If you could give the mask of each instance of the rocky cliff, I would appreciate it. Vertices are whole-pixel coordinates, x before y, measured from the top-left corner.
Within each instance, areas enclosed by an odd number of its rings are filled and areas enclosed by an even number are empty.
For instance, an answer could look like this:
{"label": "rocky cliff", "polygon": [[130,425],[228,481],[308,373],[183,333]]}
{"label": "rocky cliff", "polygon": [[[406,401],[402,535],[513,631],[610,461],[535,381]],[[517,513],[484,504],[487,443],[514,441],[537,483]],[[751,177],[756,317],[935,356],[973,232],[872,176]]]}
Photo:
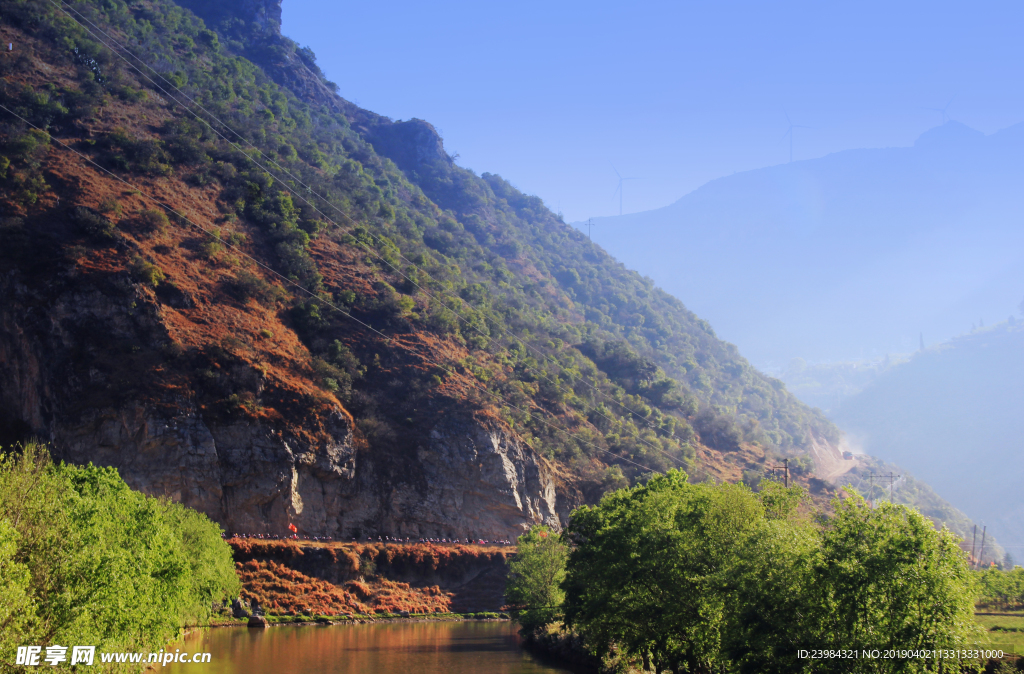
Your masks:
{"label": "rocky cliff", "polygon": [[117,299],[81,282],[64,284],[44,297],[16,272],[9,272],[0,285],[0,393],[7,437],[33,435],[50,441],[58,459],[115,466],[130,485],[151,494],[166,496],[210,515],[231,531],[281,533],[293,522],[307,534],[345,538],[377,533],[413,537],[508,538],[537,522],[559,527],[554,478],[545,463],[508,430],[472,417],[440,419],[423,437],[424,441],[400,472],[359,447],[351,417],[340,405],[324,411],[323,426],[314,438],[290,433],[283,427],[250,419],[228,419],[206,413],[189,387],[172,391],[168,377],[156,377],[124,401],[103,395],[106,388],[123,386],[122,378],[143,375],[133,367],[87,367],[81,354],[113,342],[147,346],[155,351],[171,343],[155,298],[125,276],[109,280]]}

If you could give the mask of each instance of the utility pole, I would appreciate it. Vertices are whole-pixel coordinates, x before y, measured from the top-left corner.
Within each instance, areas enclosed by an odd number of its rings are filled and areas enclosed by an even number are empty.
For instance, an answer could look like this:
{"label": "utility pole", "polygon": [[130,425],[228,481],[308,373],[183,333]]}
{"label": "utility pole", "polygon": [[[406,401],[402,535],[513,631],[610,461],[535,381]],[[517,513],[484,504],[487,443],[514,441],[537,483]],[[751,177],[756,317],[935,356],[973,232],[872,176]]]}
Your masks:
{"label": "utility pole", "polygon": [[592,218],[588,218],[588,222],[584,225],[588,228],[588,238],[592,240],[591,229],[594,225],[592,222]]}
{"label": "utility pole", "polygon": [[975,523],[973,530],[972,543],[971,552],[971,556],[970,560],[973,565],[976,561],[975,555],[977,538],[976,539],[977,527]]}
{"label": "utility pole", "polygon": [[987,529],[987,525],[983,527],[983,536],[976,564],[976,569],[980,568],[981,563],[981,559],[983,555]]}
{"label": "utility pole", "polygon": [[773,465],[767,467],[772,471],[772,475],[774,476],[776,470],[784,470],[784,485],[787,489],[789,486],[789,459],[787,458],[783,460],[783,466]]}

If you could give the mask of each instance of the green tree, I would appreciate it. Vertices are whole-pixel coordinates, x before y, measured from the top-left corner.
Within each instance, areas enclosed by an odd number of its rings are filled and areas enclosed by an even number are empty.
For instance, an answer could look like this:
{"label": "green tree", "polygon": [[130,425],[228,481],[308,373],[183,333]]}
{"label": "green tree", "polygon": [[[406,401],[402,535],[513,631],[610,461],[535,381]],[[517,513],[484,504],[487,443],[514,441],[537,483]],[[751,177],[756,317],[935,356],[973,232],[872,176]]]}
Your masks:
{"label": "green tree", "polygon": [[[740,674],[779,674],[803,671],[809,664],[798,657],[799,650],[817,646],[808,630],[808,590],[811,586],[814,565],[820,546],[819,534],[810,523],[798,523],[769,514],[769,521],[752,536],[740,552],[729,593],[724,640],[724,652]],[[764,481],[778,486],[777,495],[787,491],[776,482]]]}
{"label": "green tree", "polygon": [[505,594],[507,602],[514,607],[513,613],[524,634],[534,633],[560,619],[564,593],[560,586],[565,577],[565,567],[568,554],[568,549],[564,542],[546,526],[537,525],[517,539],[517,553],[510,562]]}
{"label": "green tree", "polygon": [[5,519],[0,518],[0,599],[0,662],[10,663],[18,645],[24,645],[20,640],[20,636],[31,627],[35,616],[35,607],[30,592],[31,575],[27,566],[16,561],[18,535],[14,527]]}
{"label": "green tree", "polygon": [[[806,591],[808,626],[819,648],[891,649],[957,649],[972,645],[979,634],[973,619],[974,593],[965,553],[958,547],[959,539],[945,528],[937,531],[930,520],[907,506],[884,503],[874,510],[857,494],[834,503],[835,515],[822,527],[820,552],[814,564],[812,584]],[[914,672],[935,671],[936,664],[928,659],[853,661],[832,661],[820,663],[822,672]],[[967,670],[974,664],[947,660],[943,665],[946,672]]]}
{"label": "green tree", "polygon": [[582,631],[600,655],[615,646],[627,655],[643,659],[645,668],[653,663],[656,671],[710,672],[721,663],[721,635],[726,607],[726,595],[739,550],[764,521],[763,508],[748,488],[740,485],[688,485],[685,473],[674,471],[653,478],[645,485],[609,494],[596,506],[575,510],[566,534],[575,544],[567,564],[565,625]]}
{"label": "green tree", "polygon": [[[156,650],[186,625],[207,617],[213,601],[238,593],[239,587],[229,548],[220,537],[220,529],[205,517],[182,506],[132,491],[111,467],[53,465],[45,449],[31,444],[20,453],[0,455],[0,597],[4,598],[0,619],[1,649],[26,644],[91,644],[106,650]],[[20,612],[4,616],[9,596]],[[10,662],[8,652],[0,651],[0,662]]]}
{"label": "green tree", "polygon": [[791,516],[800,504],[807,499],[807,493],[800,485],[794,485],[787,488],[777,480],[765,479],[759,482],[758,498],[764,506],[766,516],[770,519],[785,519]]}

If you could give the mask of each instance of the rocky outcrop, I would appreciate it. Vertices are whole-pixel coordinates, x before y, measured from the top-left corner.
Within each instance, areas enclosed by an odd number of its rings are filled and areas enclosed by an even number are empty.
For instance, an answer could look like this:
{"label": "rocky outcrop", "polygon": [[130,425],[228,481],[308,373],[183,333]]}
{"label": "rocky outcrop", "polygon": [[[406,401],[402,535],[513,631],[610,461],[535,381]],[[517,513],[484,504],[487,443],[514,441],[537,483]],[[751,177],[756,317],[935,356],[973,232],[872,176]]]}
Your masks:
{"label": "rocky outcrop", "polygon": [[439,424],[401,479],[367,454],[354,450],[351,426],[340,412],[334,422],[334,440],[319,447],[304,446],[256,423],[209,424],[193,409],[171,419],[159,417],[139,406],[90,416],[86,422],[72,427],[58,426],[52,440],[58,456],[73,462],[116,466],[130,486],[154,495],[163,495],[208,514],[231,532],[285,532],[291,522],[304,534],[346,538],[380,534],[407,537],[513,538],[538,522],[559,528],[554,481],[538,457],[514,438],[497,431],[490,431],[472,421]]}
{"label": "rocky outcrop", "polygon": [[[428,434],[428,441],[417,451],[415,471],[419,476],[418,485],[394,489],[385,502],[383,510],[377,518],[368,515],[364,520],[376,520],[399,536],[419,537],[500,538],[517,535],[535,523],[544,523],[559,529],[554,480],[537,455],[508,433],[487,428],[479,422],[467,419],[440,423]],[[508,528],[509,522],[517,522],[513,531]]]}
{"label": "rocky outcrop", "polygon": [[222,23],[233,19],[244,27],[272,35],[278,35],[280,30],[282,15],[281,0],[220,0],[216,2],[209,2],[198,0],[181,0],[177,3],[191,10],[212,27],[219,27]]}
{"label": "rocky outcrop", "polygon": [[373,145],[376,152],[393,160],[407,175],[420,170],[425,166],[441,163],[451,164],[452,160],[444,149],[442,140],[435,127],[426,121],[414,118],[407,121],[390,122],[382,120],[373,127],[367,138]]}
{"label": "rocky outcrop", "polygon": [[231,605],[231,609],[233,617],[238,618],[246,618],[250,617],[248,602],[241,598],[236,598]]}

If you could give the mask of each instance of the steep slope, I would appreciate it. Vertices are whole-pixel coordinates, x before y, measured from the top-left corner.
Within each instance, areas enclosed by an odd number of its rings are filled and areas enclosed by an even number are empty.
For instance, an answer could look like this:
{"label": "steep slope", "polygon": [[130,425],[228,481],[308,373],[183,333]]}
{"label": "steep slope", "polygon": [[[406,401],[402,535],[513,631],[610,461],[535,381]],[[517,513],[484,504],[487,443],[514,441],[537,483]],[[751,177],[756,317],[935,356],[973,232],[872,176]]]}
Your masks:
{"label": "steep slope", "polygon": [[915,351],[922,336],[929,345],[958,335],[980,319],[992,323],[1007,317],[1016,305],[1024,277],[1024,231],[1018,226],[1024,210],[1024,197],[1018,187],[1024,178],[1024,124],[987,136],[954,121],[924,133],[912,147],[842,151],[820,158],[740,173],[712,181],[663,209],[619,217],[595,218],[595,240],[630,267],[652,277],[661,287],[679,296],[760,367],[782,368],[795,356],[813,362],[861,359]]}
{"label": "steep slope", "polygon": [[869,452],[907,467],[977,521],[984,522],[1016,558],[1024,544],[1024,498],[1016,487],[1024,477],[1024,468],[1020,459],[1020,444],[1024,434],[1024,420],[1020,413],[1020,402],[1024,397],[1024,327],[1019,320],[976,331],[917,354],[908,362],[893,367],[857,395],[843,402],[833,416]]}
{"label": "steep slope", "polygon": [[314,58],[277,33],[277,3],[208,3],[217,33],[186,11],[165,1],[77,2],[59,10],[42,0],[5,0],[1,37],[17,46],[2,62],[3,215],[0,254],[0,443],[40,435],[66,460],[116,465],[132,486],[183,501],[237,531],[274,530],[295,522],[304,533],[349,537],[373,532],[411,536],[508,537],[537,521],[558,525],[572,506],[656,470],[683,465],[697,478],[737,479],[781,453],[835,452],[836,428],[751,366],[681,303],[623,266],[496,175],[478,176],[455,165],[426,121],[392,122],[340,100],[315,68]]}

